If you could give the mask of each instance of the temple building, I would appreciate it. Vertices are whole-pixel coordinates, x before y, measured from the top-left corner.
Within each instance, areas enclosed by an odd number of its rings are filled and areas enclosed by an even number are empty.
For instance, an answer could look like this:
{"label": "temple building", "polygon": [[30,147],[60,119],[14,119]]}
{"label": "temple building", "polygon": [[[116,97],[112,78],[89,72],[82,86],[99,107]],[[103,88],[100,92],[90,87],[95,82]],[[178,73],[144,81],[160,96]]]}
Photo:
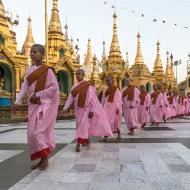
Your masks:
{"label": "temple building", "polygon": [[[114,84],[116,85],[121,89],[123,86],[123,80],[127,73],[133,80],[134,85],[138,87],[143,84],[148,92],[152,92],[152,85],[155,83],[162,83],[168,88],[172,88],[176,86],[176,83],[174,78],[173,63],[173,56],[167,52],[166,69],[164,73],[160,54],[160,42],[157,42],[157,53],[153,71],[152,73],[144,62],[141,47],[141,36],[138,32],[137,39],[137,48],[135,60],[132,66],[129,65],[128,56],[127,52],[125,60],[123,59],[120,48],[117,30],[117,15],[114,11],[113,18],[113,32],[108,57],[106,54],[105,40],[103,44],[102,56],[99,61],[92,51],[92,43],[90,39],[88,39],[87,50],[83,64],[80,66],[80,56],[76,50],[77,49],[72,38],[69,40],[68,24],[66,23],[63,30],[59,15],[58,0],[52,0],[53,6],[51,13],[51,16],[48,29],[49,65],[55,69],[60,90],[60,111],[62,106],[63,106],[72,86],[76,81],[75,73],[77,69],[82,67],[85,71],[85,79],[91,82],[96,88],[98,90],[105,87],[105,77],[109,75],[113,76]],[[27,67],[31,66],[30,53],[30,49],[35,42],[32,30],[32,18],[28,17],[28,27],[26,33],[26,37],[21,51],[18,51],[17,45],[16,34],[12,29],[10,20],[11,18],[7,17],[5,9],[2,0],[0,0],[0,118],[11,118],[11,105],[15,100],[16,94],[19,93]],[[25,118],[27,113],[25,98],[17,116],[19,118]],[[18,24],[18,21],[13,22]]]}
{"label": "temple building", "polygon": [[[136,55],[134,63],[130,68],[128,58],[128,53],[126,53],[126,60],[123,59],[121,53],[118,37],[117,30],[117,16],[114,11],[113,20],[114,18],[113,29],[113,33],[108,58],[106,55],[105,41],[103,41],[103,46],[102,57],[100,63],[101,69],[102,67],[102,72],[95,70],[93,66],[93,62],[92,49],[91,41],[89,38],[87,48],[87,52],[85,56],[84,63],[82,66],[85,71],[85,76],[86,80],[92,80],[92,76],[96,76],[92,83],[96,83],[96,89],[99,85],[99,89],[104,88],[105,84],[104,80],[106,76],[111,75],[114,80],[114,84],[118,86],[121,89],[123,85],[123,82],[126,72],[133,80],[134,85],[138,87],[141,85],[145,85],[147,91],[150,92],[153,90],[153,83],[161,83],[166,88],[172,88],[176,87],[176,83],[174,77],[173,62],[173,58],[172,54],[169,58],[169,54],[167,51],[167,59],[166,68],[165,72],[164,72],[160,55],[160,44],[159,40],[156,45],[157,45],[157,50],[156,57],[154,65],[153,72],[152,73],[144,62],[141,47],[141,36],[138,32],[137,39],[137,48]],[[98,78],[98,74],[99,76],[99,81]]]}
{"label": "temple building", "polygon": [[91,77],[93,70],[93,61],[92,46],[91,41],[92,40],[88,39],[87,50],[87,52],[84,56],[84,63],[82,67],[84,69],[85,73],[85,80],[89,81],[91,78]]}
{"label": "temple building", "polygon": [[141,43],[140,39],[141,37],[139,32],[137,36],[138,40],[137,45],[137,50],[136,55],[135,62],[131,67],[129,70],[129,72],[133,80],[133,82],[135,86],[145,85],[147,91],[150,92],[151,92],[152,88],[152,86],[156,81],[156,79],[149,70],[143,60],[143,58],[141,48]]}
{"label": "temple building", "polygon": [[101,60],[102,64],[103,71],[102,75],[106,76],[111,75],[113,78],[115,86],[116,84],[120,89],[122,86],[122,82],[124,71],[124,67],[125,63],[123,59],[122,58],[118,37],[117,30],[117,17],[116,12],[114,12],[113,19],[114,19],[113,28],[113,32],[111,44],[108,58],[106,58],[105,49],[105,43],[103,43],[103,47],[102,62]]}
{"label": "temple building", "polygon": [[[28,18],[28,26],[27,33],[25,41],[23,45],[22,51],[19,52],[17,48],[16,36],[15,32],[11,30],[10,24],[5,13],[5,9],[2,0],[0,0],[0,108],[4,109],[0,111],[0,117],[11,117],[10,109],[5,112],[4,108],[8,108],[14,101],[17,93],[19,93],[27,67],[31,65],[30,56],[30,50],[34,42],[34,38],[32,32],[31,17]],[[68,40],[63,32],[59,16],[58,4],[58,0],[52,0],[53,5],[50,22],[49,23],[48,35],[49,55],[49,65],[55,68],[60,90],[60,105],[63,105],[72,86],[76,81],[75,72],[80,66],[74,47],[73,40]],[[26,118],[26,111],[22,115],[20,111],[17,116],[20,118]],[[6,113],[6,116],[2,115]]]}

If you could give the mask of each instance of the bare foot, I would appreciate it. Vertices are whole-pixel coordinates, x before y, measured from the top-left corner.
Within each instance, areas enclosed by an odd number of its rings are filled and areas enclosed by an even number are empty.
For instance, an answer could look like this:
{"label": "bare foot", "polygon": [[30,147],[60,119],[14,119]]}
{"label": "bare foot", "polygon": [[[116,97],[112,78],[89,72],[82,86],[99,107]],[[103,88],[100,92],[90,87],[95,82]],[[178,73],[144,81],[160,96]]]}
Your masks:
{"label": "bare foot", "polygon": [[127,134],[130,135],[134,135],[134,131],[132,130]]}
{"label": "bare foot", "polygon": [[36,164],[35,163],[32,167],[31,165],[31,169],[33,169],[33,170],[38,168],[39,167],[40,167],[42,160],[41,161]]}
{"label": "bare foot", "polygon": [[118,143],[120,143],[121,139],[121,137],[117,137],[115,142]]}
{"label": "bare foot", "polygon": [[144,128],[146,125],[146,123],[143,123],[141,127],[141,129],[145,129]]}
{"label": "bare foot", "polygon": [[48,157],[44,158],[42,158],[42,161],[39,167],[40,170],[44,170],[47,169],[48,165]]}
{"label": "bare foot", "polygon": [[76,152],[80,152],[80,144],[78,143],[75,148],[75,150]]}

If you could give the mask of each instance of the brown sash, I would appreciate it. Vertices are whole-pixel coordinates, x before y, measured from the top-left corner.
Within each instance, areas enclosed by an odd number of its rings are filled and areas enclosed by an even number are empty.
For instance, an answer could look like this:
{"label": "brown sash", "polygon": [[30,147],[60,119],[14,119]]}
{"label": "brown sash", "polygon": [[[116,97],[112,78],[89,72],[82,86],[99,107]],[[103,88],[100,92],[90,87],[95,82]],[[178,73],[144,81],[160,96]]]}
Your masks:
{"label": "brown sash", "polygon": [[151,95],[151,99],[153,99],[152,102],[152,104],[156,104],[157,99],[160,93],[161,92],[153,92]]}
{"label": "brown sash", "polygon": [[125,89],[122,95],[124,99],[125,96],[127,96],[127,99],[130,101],[132,101],[134,97],[134,90],[135,86],[131,85],[130,84],[126,90]]}
{"label": "brown sash", "polygon": [[144,105],[145,99],[147,94],[146,90],[145,92],[140,93],[139,97],[140,99],[140,105]]}
{"label": "brown sash", "polygon": [[179,96],[179,98],[178,103],[182,105],[184,105],[184,100],[183,102],[184,98],[183,96]]}
{"label": "brown sash", "polygon": [[[49,67],[47,65],[43,65],[41,66],[33,72],[27,77],[28,83],[29,81],[29,86],[36,81],[37,81],[35,87],[35,93],[36,93],[45,89],[46,82],[48,70]],[[34,102],[31,103],[37,104],[41,104],[40,99],[41,98],[36,98],[38,99]]]}
{"label": "brown sash", "polygon": [[169,98],[168,96],[168,100],[169,104],[172,104],[173,102],[174,96],[170,96]]}
{"label": "brown sash", "polygon": [[90,82],[84,81],[76,87],[71,91],[72,96],[75,97],[79,94],[78,101],[77,103],[78,107],[83,108],[85,107],[85,105],[87,93],[88,87],[92,84],[88,83]]}
{"label": "brown sash", "polygon": [[161,92],[163,95],[166,91],[167,90],[161,90]]}
{"label": "brown sash", "polygon": [[108,102],[113,102],[116,90],[117,90],[117,87],[116,86],[112,86],[108,88],[105,93],[105,97],[109,96],[108,97]]}

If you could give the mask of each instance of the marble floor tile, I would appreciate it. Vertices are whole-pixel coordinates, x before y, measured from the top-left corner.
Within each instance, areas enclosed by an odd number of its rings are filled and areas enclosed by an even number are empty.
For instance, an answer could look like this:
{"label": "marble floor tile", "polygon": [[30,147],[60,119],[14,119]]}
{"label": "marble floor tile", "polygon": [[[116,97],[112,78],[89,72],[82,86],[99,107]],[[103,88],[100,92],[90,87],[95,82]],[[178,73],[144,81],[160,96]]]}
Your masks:
{"label": "marble floor tile", "polygon": [[129,183],[124,183],[120,184],[120,186],[119,190],[153,190],[152,187],[152,185],[148,183],[137,183],[127,182]]}
{"label": "marble floor tile", "polygon": [[96,183],[94,184],[99,183],[119,183],[120,181],[120,173],[118,172],[115,173],[111,172],[103,171],[105,172],[98,172],[94,173],[93,178],[92,178],[93,180],[92,182],[93,184]]}
{"label": "marble floor tile", "polygon": [[94,172],[96,167],[96,165],[94,164],[74,164],[70,171],[71,172],[81,173],[84,172]]}
{"label": "marble floor tile", "polygon": [[23,152],[23,150],[0,150],[0,162],[4,162],[3,161],[12,157]]}
{"label": "marble floor tile", "polygon": [[95,183],[94,185],[94,183],[90,185],[88,190],[120,190],[120,184],[118,183]]}

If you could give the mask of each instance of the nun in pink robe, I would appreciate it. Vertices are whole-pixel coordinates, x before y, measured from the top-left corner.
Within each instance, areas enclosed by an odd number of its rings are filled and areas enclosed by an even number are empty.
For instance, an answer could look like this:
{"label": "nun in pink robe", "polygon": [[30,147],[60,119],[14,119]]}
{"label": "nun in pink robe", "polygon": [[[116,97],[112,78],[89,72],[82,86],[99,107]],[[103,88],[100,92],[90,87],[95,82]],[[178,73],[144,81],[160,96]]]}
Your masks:
{"label": "nun in pink robe", "polygon": [[[138,116],[137,109],[139,105],[140,101],[139,96],[140,92],[137,88],[132,85],[131,84],[131,79],[129,78],[127,78],[125,82],[128,87],[124,87],[122,91],[123,108],[124,118],[125,116],[126,125],[129,131],[128,135],[134,135],[134,128],[135,130],[138,126]],[[131,98],[128,97],[132,96],[131,97]],[[126,95],[125,93],[126,91]]]}
{"label": "nun in pink robe", "polygon": [[159,122],[160,124],[163,116],[163,105],[164,105],[163,101],[162,94],[161,92],[157,90],[157,86],[155,83],[153,86],[155,92],[152,93],[151,96],[150,113],[150,121],[151,125],[155,125],[153,124],[159,125]]}
{"label": "nun in pink robe", "polygon": [[187,102],[188,100],[188,116],[190,113],[190,96],[188,92]]}
{"label": "nun in pink robe", "polygon": [[[120,131],[121,125],[122,111],[121,107],[122,109],[121,98],[121,94],[118,88],[115,93],[115,94],[113,102],[109,102],[108,99],[108,97],[105,98],[103,105],[104,110],[106,114],[111,128],[113,133],[118,133],[116,132]],[[119,113],[116,112],[119,110]]]}
{"label": "nun in pink robe", "polygon": [[189,105],[188,101],[188,97],[185,96],[184,100],[185,108],[185,113],[183,114],[188,115],[188,109]]}
{"label": "nun in pink robe", "polygon": [[[54,128],[56,120],[57,113],[59,102],[59,89],[57,81],[53,70],[49,68],[48,71],[46,84],[45,89],[36,93],[36,96],[40,98],[41,104],[33,104],[28,100],[28,120],[27,135],[29,150],[31,156],[31,160],[35,160],[44,156],[48,156],[52,152],[55,147],[55,139]],[[29,75],[41,66],[33,66],[27,69],[25,78],[21,88],[21,90],[16,99],[15,104],[19,104],[28,91],[28,99],[34,94],[36,82],[33,83],[29,86],[27,79]]]}
{"label": "nun in pink robe", "polygon": [[106,81],[108,88],[103,95],[102,103],[104,111],[105,111],[106,115],[112,131],[112,133],[117,133],[118,135],[117,139],[120,139],[121,137],[120,131],[121,129],[122,111],[122,104],[121,97],[121,93],[117,87],[115,86],[113,86],[113,80],[111,76],[108,76],[106,80]]}
{"label": "nun in pink robe", "polygon": [[150,94],[145,91],[145,86],[143,85],[140,86],[141,93],[139,95],[140,103],[138,107],[138,122],[141,124],[141,128],[144,128],[145,127],[147,123],[147,119],[150,106]]}
{"label": "nun in pink robe", "polygon": [[169,95],[168,98],[168,103],[169,115],[168,119],[174,119],[172,118],[176,117],[176,103],[175,96],[171,95]]}
{"label": "nun in pink robe", "polygon": [[[72,93],[77,87],[79,87],[85,83],[88,83],[85,81],[83,81],[84,73],[83,69],[79,69],[76,73],[78,77],[82,77],[81,78],[78,83],[73,85],[71,92],[69,95],[63,110],[68,110],[70,106],[74,103],[75,112],[76,120],[76,129],[77,127],[76,135],[77,143],[76,148],[76,152],[80,152],[80,144],[85,145],[87,145],[89,137],[96,136],[112,136],[112,132],[108,121],[105,113],[97,97],[96,93],[96,89],[92,85],[88,85],[87,89],[86,98],[84,103],[84,107],[79,107],[78,102],[80,94],[79,95],[80,92],[74,97]],[[89,114],[91,114],[90,118]]]}
{"label": "nun in pink robe", "polygon": [[164,121],[168,119],[170,116],[168,105],[167,94],[168,93],[164,90],[160,91],[162,92],[163,104],[164,104],[163,107],[162,111],[163,109],[163,117]]}

